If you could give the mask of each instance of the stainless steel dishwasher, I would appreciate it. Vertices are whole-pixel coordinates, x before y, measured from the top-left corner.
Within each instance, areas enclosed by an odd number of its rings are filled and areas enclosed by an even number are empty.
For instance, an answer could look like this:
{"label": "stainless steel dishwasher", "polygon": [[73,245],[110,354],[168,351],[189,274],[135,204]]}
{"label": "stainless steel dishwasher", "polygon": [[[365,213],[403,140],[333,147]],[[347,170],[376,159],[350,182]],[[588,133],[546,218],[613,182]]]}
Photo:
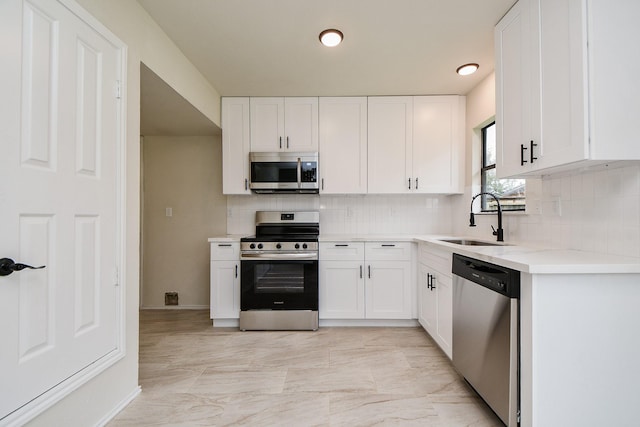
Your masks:
{"label": "stainless steel dishwasher", "polygon": [[477,392],[507,426],[511,427],[519,425],[520,414],[519,395],[519,316],[520,272],[507,268],[457,254],[454,254],[452,267],[453,279],[453,338],[452,342],[453,362],[456,369]]}

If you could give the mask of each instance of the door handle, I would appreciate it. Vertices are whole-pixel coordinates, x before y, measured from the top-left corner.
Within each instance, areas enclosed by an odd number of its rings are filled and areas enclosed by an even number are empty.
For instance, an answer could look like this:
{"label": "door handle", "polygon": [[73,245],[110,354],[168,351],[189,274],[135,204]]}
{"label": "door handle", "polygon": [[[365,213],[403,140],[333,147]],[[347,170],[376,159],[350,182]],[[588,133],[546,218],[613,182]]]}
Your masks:
{"label": "door handle", "polygon": [[15,263],[12,259],[8,258],[2,258],[0,261],[0,276],[6,276],[11,274],[15,271],[20,271],[24,269],[42,269],[46,267],[44,266],[35,267],[20,263]]}
{"label": "door handle", "polygon": [[524,159],[524,151],[528,148],[523,145],[525,144],[521,144],[521,148],[520,157],[521,157],[520,162],[522,167],[525,163],[528,163],[527,160]]}
{"label": "door handle", "polygon": [[533,142],[535,141],[531,140],[530,143],[530,161],[532,165],[536,159],[537,160],[539,158],[535,157],[533,152],[535,146],[536,147],[539,145]]}

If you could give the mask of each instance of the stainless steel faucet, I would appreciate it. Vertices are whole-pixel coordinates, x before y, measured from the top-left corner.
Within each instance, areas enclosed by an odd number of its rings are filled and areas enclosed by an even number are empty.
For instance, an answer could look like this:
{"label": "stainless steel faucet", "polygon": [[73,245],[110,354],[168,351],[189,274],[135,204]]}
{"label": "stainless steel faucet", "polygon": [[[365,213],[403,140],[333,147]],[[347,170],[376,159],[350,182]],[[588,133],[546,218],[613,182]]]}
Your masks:
{"label": "stainless steel faucet", "polygon": [[486,192],[482,192],[474,195],[471,202],[470,211],[470,222],[469,227],[476,227],[475,220],[473,210],[473,203],[477,197],[482,195],[486,195],[490,196],[494,198],[497,204],[498,226],[497,230],[491,225],[493,231],[492,235],[497,236],[497,241],[502,242],[504,241],[502,223],[502,211],[500,203],[498,197],[492,193]]}

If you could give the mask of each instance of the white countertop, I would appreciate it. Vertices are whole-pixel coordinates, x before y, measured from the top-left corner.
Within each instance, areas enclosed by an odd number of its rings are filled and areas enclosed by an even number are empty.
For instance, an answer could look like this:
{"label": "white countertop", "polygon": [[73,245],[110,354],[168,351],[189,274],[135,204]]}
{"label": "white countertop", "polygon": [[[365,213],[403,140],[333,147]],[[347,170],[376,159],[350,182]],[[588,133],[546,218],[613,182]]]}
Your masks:
{"label": "white countertop", "polygon": [[[418,242],[423,242],[441,249],[447,249],[455,253],[475,258],[531,274],[603,274],[640,273],[640,258],[622,256],[566,249],[552,249],[505,243],[499,246],[465,246],[439,241],[443,238],[452,238],[448,236],[421,236],[414,239]],[[472,240],[478,239],[468,238]]]}
{"label": "white countertop", "polygon": [[[524,244],[512,244],[508,242],[498,246],[465,246],[441,241],[440,239],[459,239],[480,240],[476,238],[469,237],[434,235],[347,235],[319,235],[319,242],[342,241],[404,241],[420,243],[425,243],[433,247],[503,266],[527,273],[536,274],[611,274],[640,273],[640,258],[566,249],[552,249],[528,246]],[[225,235],[208,238],[208,242],[231,242],[238,241],[245,235]],[[495,241],[485,240],[491,243]]]}

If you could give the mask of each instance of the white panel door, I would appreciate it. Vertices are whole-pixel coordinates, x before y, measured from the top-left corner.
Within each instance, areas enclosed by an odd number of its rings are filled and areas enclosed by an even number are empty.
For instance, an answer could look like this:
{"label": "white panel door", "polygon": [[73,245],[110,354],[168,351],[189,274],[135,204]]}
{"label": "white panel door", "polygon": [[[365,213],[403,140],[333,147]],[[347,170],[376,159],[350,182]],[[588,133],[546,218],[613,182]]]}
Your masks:
{"label": "white panel door", "polygon": [[115,46],[56,0],[5,0],[0,3],[1,52],[0,85],[3,101],[0,105],[0,141],[2,148],[0,159],[0,255],[21,263],[47,266],[40,270],[23,270],[0,278],[0,324],[3,330],[0,352],[0,424],[11,421],[18,409],[54,388],[63,388],[67,379],[118,348],[119,305],[120,295],[118,286],[120,189],[119,184],[119,162],[122,134],[118,88],[124,58],[121,48]]}
{"label": "white panel door", "polygon": [[365,291],[366,299],[365,313],[367,319],[411,319],[411,262],[401,261],[376,261],[367,264]]}
{"label": "white panel door", "polygon": [[321,261],[319,271],[319,319],[363,319],[365,315],[365,295],[363,267],[362,262],[354,261]]}
{"label": "white panel door", "polygon": [[284,99],[285,116],[284,149],[288,151],[301,152],[318,152],[318,97],[293,97]]}
{"label": "white panel door", "polygon": [[250,139],[250,149],[254,152],[271,152],[284,150],[284,98],[280,97],[273,98],[271,97],[260,98],[262,97],[252,98],[250,100],[250,126],[251,130]]}
{"label": "white panel door", "polygon": [[321,193],[326,194],[366,194],[367,190],[367,97],[320,97],[319,102],[319,132]]}
{"label": "white panel door", "polygon": [[211,276],[211,309],[210,317],[213,319],[238,319],[240,311],[240,275],[239,266],[240,262],[236,260],[213,260],[211,263],[211,268],[210,272]]}
{"label": "white panel door", "polygon": [[464,98],[457,96],[419,96],[413,98],[413,138],[412,161],[412,175],[414,179],[414,190],[423,193],[463,193],[464,145]]}
{"label": "white panel door", "polygon": [[413,187],[409,182],[412,178],[410,168],[407,162],[411,157],[412,131],[412,97],[368,97],[368,193],[408,193]]}
{"label": "white panel door", "polygon": [[223,160],[222,164],[223,172],[223,194],[250,194],[249,185],[249,157],[250,147],[249,98],[246,97],[242,98],[222,98],[222,138]]}

